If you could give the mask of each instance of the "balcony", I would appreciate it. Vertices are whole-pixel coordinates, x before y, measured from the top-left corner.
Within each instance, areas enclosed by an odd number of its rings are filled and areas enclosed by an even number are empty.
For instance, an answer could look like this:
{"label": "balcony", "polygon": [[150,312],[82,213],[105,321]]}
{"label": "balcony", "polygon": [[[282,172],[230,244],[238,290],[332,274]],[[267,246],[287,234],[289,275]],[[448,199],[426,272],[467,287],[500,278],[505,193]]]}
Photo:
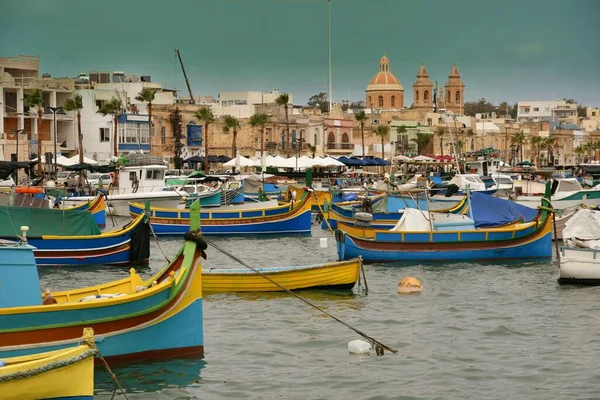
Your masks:
{"label": "balcony", "polygon": [[353,143],[338,143],[331,142],[327,143],[327,151],[332,153],[345,154],[349,154],[353,153],[355,147]]}

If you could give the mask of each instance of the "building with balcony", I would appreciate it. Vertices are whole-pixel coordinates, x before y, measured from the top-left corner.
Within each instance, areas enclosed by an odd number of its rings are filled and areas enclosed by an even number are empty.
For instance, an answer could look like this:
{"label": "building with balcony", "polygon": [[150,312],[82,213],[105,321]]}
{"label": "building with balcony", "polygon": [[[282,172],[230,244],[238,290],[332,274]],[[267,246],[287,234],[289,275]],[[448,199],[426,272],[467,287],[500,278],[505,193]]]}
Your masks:
{"label": "building with balcony", "polygon": [[565,123],[577,123],[577,104],[570,104],[563,100],[553,100],[551,101],[519,101],[517,107],[517,122],[521,123],[528,122],[538,122],[549,121]]}
{"label": "building with balcony", "polygon": [[[56,114],[56,133],[54,126],[54,116],[50,114],[44,114],[41,124],[39,124],[37,110],[25,106],[23,99],[25,94],[29,91],[38,89],[42,91],[44,107],[57,107],[62,105],[72,94],[74,87],[73,79],[67,78],[53,78],[46,74],[40,75],[40,60],[38,56],[22,56],[0,58],[0,145],[2,149],[0,157],[6,160],[17,159],[24,160],[36,157],[38,150],[38,140],[42,145],[42,153],[54,151],[54,136],[57,140],[57,153],[69,156],[76,150],[76,126],[73,113],[69,112],[63,115]],[[22,131],[18,138],[19,146],[17,152],[17,131]]]}
{"label": "building with balcony", "polygon": [[324,133],[326,140],[326,153],[330,155],[347,155],[354,154],[355,150],[355,141],[353,137],[355,125],[355,121],[351,119],[334,118],[328,117],[323,119]]}
{"label": "building with balcony", "polygon": [[[275,103],[276,99],[282,94],[277,88],[268,93],[264,93],[256,91],[228,92],[221,92],[215,102],[211,107],[216,117],[230,115],[238,118],[249,118],[256,113],[256,105],[271,104]],[[293,102],[293,96],[289,93],[289,113],[292,114]]]}

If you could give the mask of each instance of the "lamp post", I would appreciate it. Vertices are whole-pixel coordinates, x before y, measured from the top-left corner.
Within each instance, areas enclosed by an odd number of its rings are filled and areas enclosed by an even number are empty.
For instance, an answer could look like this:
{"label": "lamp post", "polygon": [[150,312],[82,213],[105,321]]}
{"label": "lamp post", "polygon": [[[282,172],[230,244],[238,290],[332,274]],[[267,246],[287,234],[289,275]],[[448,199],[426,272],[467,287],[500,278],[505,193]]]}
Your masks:
{"label": "lamp post", "polygon": [[[8,133],[17,135],[16,136],[16,147],[15,162],[18,162],[19,154],[19,135],[23,133],[25,129],[21,129],[17,130],[13,130]],[[18,186],[18,169],[15,173],[15,185]]]}
{"label": "lamp post", "polygon": [[297,141],[297,148],[296,167],[296,172],[298,172],[298,160],[300,156],[302,144],[303,144],[303,133],[304,132],[300,131],[300,137]]}
{"label": "lamp post", "polygon": [[[48,115],[53,114],[53,126],[54,130],[53,141],[53,147],[54,151],[53,156],[53,161],[54,166],[53,170],[55,180],[56,179],[57,173],[57,130],[56,114],[62,115],[66,115],[66,113],[62,107],[46,107],[44,114]],[[41,161],[41,155],[38,155],[39,160]]]}

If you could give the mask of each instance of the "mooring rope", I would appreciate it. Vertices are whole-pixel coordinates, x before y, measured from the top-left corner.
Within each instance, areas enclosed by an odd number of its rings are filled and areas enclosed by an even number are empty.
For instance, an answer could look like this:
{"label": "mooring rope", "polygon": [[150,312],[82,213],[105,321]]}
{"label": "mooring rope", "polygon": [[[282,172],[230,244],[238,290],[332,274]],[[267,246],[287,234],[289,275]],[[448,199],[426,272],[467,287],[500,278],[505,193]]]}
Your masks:
{"label": "mooring rope", "polygon": [[6,375],[0,376],[0,383],[2,383],[14,380],[30,378],[43,373],[49,372],[56,369],[66,367],[93,356],[97,354],[96,350],[92,348],[76,356],[63,360],[57,361],[23,371],[19,371]]}
{"label": "mooring rope", "polygon": [[115,384],[115,388],[112,395],[111,400],[115,398],[116,392],[116,388],[118,387],[125,399],[128,400],[128,396],[126,394],[117,377],[114,373],[96,345],[93,338],[88,338],[84,337],[82,340],[83,343],[85,343],[92,348],[96,355],[102,362],[109,375]]}
{"label": "mooring rope", "polygon": [[214,248],[243,266],[253,271],[281,289],[295,297],[310,306],[314,308],[338,322],[350,329],[370,342],[375,349],[377,355],[384,355],[384,349],[396,354],[399,351],[382,343],[370,336],[364,333],[326,311],[278,283],[259,270],[249,265],[234,255],[217,245],[209,239],[203,236],[203,239]]}
{"label": "mooring rope", "polygon": [[153,236],[156,242],[159,249],[169,264],[171,263],[170,259],[167,256],[162,248],[158,239],[157,235],[156,235],[151,222],[150,217],[146,211],[145,209],[143,212],[145,215],[147,219],[148,225]]}

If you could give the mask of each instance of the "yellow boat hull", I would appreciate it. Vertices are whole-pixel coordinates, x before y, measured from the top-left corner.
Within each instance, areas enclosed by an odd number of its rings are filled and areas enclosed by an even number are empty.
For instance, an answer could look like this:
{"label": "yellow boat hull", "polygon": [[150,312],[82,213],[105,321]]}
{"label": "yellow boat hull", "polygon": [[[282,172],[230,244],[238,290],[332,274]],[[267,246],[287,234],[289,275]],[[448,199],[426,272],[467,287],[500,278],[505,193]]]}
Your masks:
{"label": "yellow boat hull", "polygon": [[[291,290],[296,290],[314,288],[324,288],[351,289],[358,280],[362,262],[361,258],[346,261],[327,263],[328,264],[297,267],[267,268],[259,268],[258,270],[280,285]],[[252,292],[265,292],[282,291],[282,289],[262,276],[248,269],[208,269],[203,271],[202,285],[204,294]]]}
{"label": "yellow boat hull", "polygon": [[0,368],[0,398],[5,400],[40,399],[61,399],[65,398],[92,399],[94,390],[94,359],[95,351],[85,344],[79,346],[55,351],[5,359],[6,365]]}

